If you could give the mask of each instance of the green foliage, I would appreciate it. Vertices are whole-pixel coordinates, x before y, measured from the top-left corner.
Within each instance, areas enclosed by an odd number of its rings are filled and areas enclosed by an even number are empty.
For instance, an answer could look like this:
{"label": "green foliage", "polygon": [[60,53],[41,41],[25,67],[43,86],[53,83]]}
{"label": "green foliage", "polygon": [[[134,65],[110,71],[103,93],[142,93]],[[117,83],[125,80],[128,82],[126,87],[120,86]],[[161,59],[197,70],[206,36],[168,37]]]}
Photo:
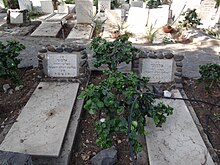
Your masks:
{"label": "green foliage", "polygon": [[120,0],[111,0],[111,9],[119,8],[118,7],[122,4],[118,1]]}
{"label": "green foliage", "polygon": [[30,13],[29,11],[29,16],[31,19],[35,19],[39,17],[44,15],[44,13],[37,11],[31,11]]}
{"label": "green foliage", "polygon": [[165,44],[169,44],[174,43],[174,40],[172,38],[165,36],[163,39],[163,43]]}
{"label": "green foliage", "polygon": [[155,37],[158,30],[159,29],[154,29],[153,25],[152,24],[147,32],[146,37],[149,42],[152,43]]}
{"label": "green foliage", "polygon": [[196,25],[201,25],[202,23],[201,24],[201,19],[199,18],[197,13],[196,10],[197,9],[192,9],[192,10],[190,9],[186,9],[188,10],[184,12],[180,15],[184,16],[184,19],[181,21],[179,21],[179,25],[177,26],[189,28],[194,27],[198,26]]}
{"label": "green foliage", "polygon": [[160,0],[146,0],[146,6],[151,9],[152,8],[156,8],[162,4]]}
{"label": "green foliage", "polygon": [[68,4],[75,4],[75,0],[65,0],[65,3]]}
{"label": "green foliage", "polygon": [[17,59],[18,56],[21,50],[22,50],[26,47],[20,43],[19,42],[14,40],[10,40],[9,42],[8,40],[6,44],[2,44],[4,43],[0,42],[0,77],[2,77],[11,78],[14,83],[19,84],[20,82],[20,80],[17,73],[18,67],[17,67],[20,62],[20,59]]}
{"label": "green foliage", "polygon": [[100,67],[101,65],[106,64],[108,65],[109,69],[114,71],[117,70],[117,66],[121,63],[124,62],[128,63],[132,61],[134,54],[134,53],[138,51],[139,50],[133,47],[131,42],[128,42],[128,40],[129,36],[126,34],[119,37],[115,40],[113,42],[109,42],[104,39],[100,38],[102,37],[97,37],[93,39],[90,46],[91,50],[93,50],[94,54],[93,55],[96,59],[95,63],[94,61],[94,66],[96,67]]}
{"label": "green foliage", "polygon": [[204,81],[208,84],[206,86],[205,88],[209,93],[212,88],[212,87],[217,85],[220,81],[220,65],[216,64],[208,63],[210,64],[200,65],[199,68],[199,72],[201,75],[201,79],[200,77],[199,82]]}
{"label": "green foliage", "polygon": [[220,0],[215,0],[216,2],[215,8],[218,8],[220,5]]}
{"label": "green foliage", "polygon": [[218,29],[208,28],[209,29],[205,29],[205,31],[207,34],[212,36],[217,39],[220,39],[220,31]]}
{"label": "green foliage", "polygon": [[[147,94],[143,94],[139,89],[140,86],[143,91],[149,92],[148,83],[148,78],[141,78],[135,74],[132,73],[126,74],[116,71],[105,71],[104,74],[108,77],[101,81],[99,85],[90,84],[85,90],[81,92],[80,97],[86,100],[84,105],[84,109],[88,111],[92,115],[98,113],[105,117],[105,121],[96,121],[96,130],[98,134],[97,144],[104,148],[110,147],[112,144],[112,136],[114,132],[119,132],[127,134],[129,125],[127,117],[131,115],[131,131],[129,134],[129,138],[136,152],[141,152],[141,144],[137,140],[137,135],[139,134],[144,135],[145,133],[144,129],[145,123],[145,115],[152,117],[157,127],[162,125],[161,124],[165,122],[168,115],[172,114],[172,108],[161,103],[155,105],[155,98],[151,95]],[[132,114],[129,113],[136,96],[137,100],[134,106]]]}

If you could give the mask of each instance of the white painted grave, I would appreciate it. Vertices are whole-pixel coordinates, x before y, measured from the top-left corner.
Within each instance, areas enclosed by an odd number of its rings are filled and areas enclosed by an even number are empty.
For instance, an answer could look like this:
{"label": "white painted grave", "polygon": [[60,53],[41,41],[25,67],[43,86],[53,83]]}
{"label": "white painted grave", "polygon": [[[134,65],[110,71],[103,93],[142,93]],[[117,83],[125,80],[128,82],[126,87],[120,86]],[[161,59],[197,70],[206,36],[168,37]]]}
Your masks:
{"label": "white painted grave", "polygon": [[149,83],[150,82],[154,83],[163,82],[170,82],[174,80],[174,75],[173,77],[174,69],[174,60],[172,59],[152,59],[146,58],[148,59],[142,59],[141,76],[144,77],[149,77],[150,79]]}
{"label": "white painted grave", "polygon": [[57,53],[52,53],[54,54],[47,54],[47,72],[46,74],[51,77],[75,77],[79,75],[79,55],[71,53],[66,54],[62,53],[61,54]]}
{"label": "white painted grave", "polygon": [[[213,161],[205,144],[194,122],[184,101],[182,100],[175,100],[161,99],[157,101],[161,101],[170,106],[174,108],[173,115],[168,116],[166,123],[163,124],[161,128],[155,126],[151,118],[147,118],[146,127],[147,134],[146,139],[149,161],[150,165],[200,165],[204,164],[209,165],[214,165]],[[181,94],[177,89],[172,91],[174,97],[182,98]]]}
{"label": "white painted grave", "polygon": [[26,9],[30,11],[32,10],[32,5],[30,0],[18,0],[20,10],[25,10]]}
{"label": "white painted grave", "polygon": [[79,86],[79,83],[69,83],[47,82],[41,82],[35,90],[31,97],[23,109],[16,122],[15,122],[3,141],[0,146],[0,150],[24,153],[32,155],[39,155],[57,157],[59,156],[64,137],[69,121],[72,110],[77,94]]}
{"label": "white painted grave", "polygon": [[76,3],[76,15],[77,23],[93,23],[93,0],[76,0],[75,5]]}
{"label": "white painted grave", "polygon": [[106,9],[109,10],[111,9],[111,1],[109,0],[98,0],[98,7],[99,13],[101,11],[105,11]]}
{"label": "white painted grave", "polygon": [[40,1],[41,3],[41,8],[43,13],[53,13],[54,12],[54,8],[53,5],[52,0],[42,0]]}

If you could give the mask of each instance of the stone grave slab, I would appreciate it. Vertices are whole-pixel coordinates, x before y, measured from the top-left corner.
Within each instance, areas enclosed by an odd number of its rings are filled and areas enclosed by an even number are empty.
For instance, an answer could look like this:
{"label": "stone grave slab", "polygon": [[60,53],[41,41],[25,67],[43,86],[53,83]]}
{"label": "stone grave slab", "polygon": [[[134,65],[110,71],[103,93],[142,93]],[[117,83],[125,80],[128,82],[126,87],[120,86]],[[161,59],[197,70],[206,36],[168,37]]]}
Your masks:
{"label": "stone grave slab", "polygon": [[64,13],[57,13],[51,17],[45,20],[48,22],[58,22],[65,18],[68,14]]}
{"label": "stone grave slab", "polygon": [[93,1],[91,0],[76,0],[75,5],[76,3],[76,15],[77,23],[80,23],[78,24],[83,23],[93,23]]}
{"label": "stone grave slab", "polygon": [[63,54],[55,53],[50,53],[52,54],[47,54],[46,61],[47,59],[47,64],[45,74],[46,74],[50,77],[75,77],[79,75],[79,55],[70,53],[68,54],[61,53]]}
{"label": "stone grave slab", "polygon": [[111,9],[111,1],[109,0],[98,0],[98,7],[99,13],[101,11],[105,11],[106,9],[109,10]]}
{"label": "stone grave slab", "polygon": [[[165,104],[170,106],[174,108],[173,115],[168,117],[166,123],[163,124],[161,128],[157,128],[153,122],[151,118],[147,118],[146,128],[147,134],[146,139],[147,147],[148,151],[149,161],[151,165],[187,165],[185,164],[194,165],[199,165],[203,164],[210,165],[214,165],[213,161],[198,130],[188,109],[184,101],[182,100],[175,100],[161,99],[160,101],[164,102]],[[172,91],[174,97],[182,98],[181,94],[177,89]]]}
{"label": "stone grave slab", "polygon": [[92,27],[89,25],[77,24],[77,26],[72,28],[72,29],[68,36],[67,36],[66,40],[75,40],[75,39],[79,40],[83,39],[84,40],[89,40],[91,38],[92,32]]}
{"label": "stone grave slab", "polygon": [[62,27],[60,22],[42,22],[40,26],[30,35],[33,36],[43,36],[56,37],[58,33]]}
{"label": "stone grave slab", "polygon": [[41,5],[41,8],[43,13],[53,13],[54,12],[54,8],[53,5],[52,0],[42,0],[40,1]]}
{"label": "stone grave slab", "polygon": [[172,59],[152,59],[146,58],[148,59],[142,59],[141,65],[141,76],[144,77],[148,77],[150,78],[149,82],[155,83],[162,82],[170,82],[174,80],[174,75],[173,77],[174,69],[174,60]]}
{"label": "stone grave slab", "polygon": [[16,122],[12,127],[9,132],[0,146],[0,150],[7,151],[17,152],[22,153],[33,155],[39,155],[57,157],[59,156],[64,137],[69,120],[76,97],[79,86],[79,83],[69,83],[47,82],[41,82],[35,90],[31,97],[23,109]]}
{"label": "stone grave slab", "polygon": [[31,1],[29,0],[18,0],[20,10],[25,10],[26,9],[30,11],[32,10]]}

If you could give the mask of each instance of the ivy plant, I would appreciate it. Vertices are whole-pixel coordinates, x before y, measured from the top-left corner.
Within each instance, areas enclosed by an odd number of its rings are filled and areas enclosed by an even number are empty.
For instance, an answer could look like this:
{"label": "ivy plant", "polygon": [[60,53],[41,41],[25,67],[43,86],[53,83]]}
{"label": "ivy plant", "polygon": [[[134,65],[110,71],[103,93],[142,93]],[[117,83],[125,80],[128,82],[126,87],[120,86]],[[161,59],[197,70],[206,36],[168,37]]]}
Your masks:
{"label": "ivy plant", "polygon": [[206,91],[210,92],[212,88],[218,84],[219,84],[220,80],[220,65],[218,64],[208,63],[210,64],[200,65],[199,68],[199,72],[201,76],[199,80],[199,82],[203,82],[202,81],[206,82],[206,86],[205,87]]}
{"label": "ivy plant", "polygon": [[[148,78],[141,78],[135,74],[132,73],[126,74],[116,71],[105,71],[104,74],[108,77],[101,81],[99,85],[90,84],[85,90],[81,92],[80,97],[85,99],[84,109],[88,111],[92,115],[98,113],[100,118],[104,117],[106,120],[100,120],[96,121],[96,130],[98,134],[97,144],[104,148],[109,148],[112,144],[112,137],[114,133],[118,132],[128,134],[130,142],[131,142],[136,152],[140,152],[142,147],[140,143],[137,140],[137,134],[145,135],[144,127],[146,122],[145,119],[145,115],[152,118],[157,126],[161,126],[166,120],[167,116],[172,115],[172,108],[163,104],[164,103],[155,104],[155,98],[151,95],[145,93],[142,91],[148,92],[150,91],[148,87]],[[137,98],[132,111],[130,110],[134,102],[134,98]],[[129,120],[129,116],[132,118]],[[129,123],[130,125],[130,131],[129,128]]]}
{"label": "ivy plant", "polygon": [[139,52],[137,51],[139,50],[133,47],[131,42],[128,42],[129,35],[127,34],[126,34],[119,37],[115,40],[113,42],[109,42],[104,39],[100,38],[102,37],[97,37],[92,40],[90,47],[93,52],[94,52],[93,57],[97,59],[96,60],[94,63],[95,68],[96,67],[100,67],[101,65],[106,64],[109,68],[111,70],[115,71],[117,70],[117,66],[121,63],[124,62],[128,63],[132,61],[135,52]]}
{"label": "ivy plant", "polygon": [[16,84],[19,84],[20,82],[20,81],[19,77],[17,73],[18,69],[18,64],[20,63],[20,59],[17,58],[20,53],[24,48],[25,50],[25,46],[17,41],[13,40],[10,40],[5,43],[7,44],[0,42],[0,77],[9,78]]}

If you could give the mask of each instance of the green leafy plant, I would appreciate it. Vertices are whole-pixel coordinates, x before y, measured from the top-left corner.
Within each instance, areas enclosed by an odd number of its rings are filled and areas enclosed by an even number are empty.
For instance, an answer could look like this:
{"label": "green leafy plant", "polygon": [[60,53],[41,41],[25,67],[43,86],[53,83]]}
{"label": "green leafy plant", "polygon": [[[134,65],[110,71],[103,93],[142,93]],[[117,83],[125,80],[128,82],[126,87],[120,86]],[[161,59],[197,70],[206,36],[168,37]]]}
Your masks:
{"label": "green leafy plant", "polygon": [[149,42],[152,43],[155,37],[158,30],[159,29],[154,29],[153,25],[152,24],[146,34],[146,37]]}
{"label": "green leafy plant", "polygon": [[212,36],[217,39],[220,39],[220,31],[218,29],[208,28],[209,29],[205,29],[205,31],[207,34]]}
{"label": "green leafy plant", "polygon": [[157,8],[158,6],[162,5],[162,4],[160,0],[146,0],[146,6],[151,9],[153,8]]}
{"label": "green leafy plant", "polygon": [[94,19],[95,27],[94,31],[95,35],[95,36],[99,36],[99,35],[102,31],[103,25],[107,19],[103,20],[100,19],[102,18],[96,18],[98,19]]}
{"label": "green leafy plant", "polygon": [[[110,147],[112,144],[112,137],[114,133],[123,133],[128,134],[130,142],[131,142],[136,152],[140,152],[142,147],[140,143],[137,140],[137,134],[143,135],[145,134],[144,127],[146,122],[145,119],[145,115],[154,119],[155,125],[160,127],[166,120],[167,116],[172,114],[172,108],[163,104],[164,103],[155,104],[155,99],[152,95],[148,94],[144,94],[139,88],[146,92],[150,91],[148,87],[148,78],[141,78],[136,75],[132,73],[126,74],[116,71],[106,71],[104,74],[108,77],[101,81],[99,85],[90,84],[85,90],[81,92],[80,97],[85,99],[84,109],[85,109],[91,114],[99,113],[100,118],[105,118],[103,121],[103,119],[96,121],[96,130],[98,134],[97,144],[104,148]],[[137,98],[135,103],[134,100],[135,98]],[[131,107],[133,108],[131,113]]]}
{"label": "green leafy plant", "polygon": [[111,0],[111,9],[119,8],[118,7],[122,4],[118,1],[120,0]]}
{"label": "green leafy plant", "polygon": [[165,44],[169,44],[174,43],[174,40],[172,38],[165,36],[163,39],[163,43]]}
{"label": "green leafy plant", "polygon": [[121,63],[124,62],[128,63],[132,61],[135,52],[139,52],[137,51],[139,50],[133,47],[131,42],[128,42],[128,40],[129,36],[126,34],[119,37],[115,40],[113,42],[109,42],[104,39],[100,38],[102,37],[97,37],[93,39],[90,46],[91,50],[93,50],[94,54],[93,55],[96,59],[95,63],[94,61],[94,66],[97,67],[99,67],[104,64],[108,65],[109,69],[114,71],[117,70],[117,66]]}
{"label": "green leafy plant", "polygon": [[220,65],[216,64],[208,63],[210,64],[200,65],[199,68],[199,72],[201,76],[199,80],[199,82],[204,81],[208,84],[205,87],[205,88],[209,93],[213,86],[214,86],[218,85],[220,81]]}
{"label": "green leafy plant", "polygon": [[181,21],[179,21],[178,26],[180,27],[184,27],[188,28],[195,27],[198,25],[199,25],[203,24],[201,22],[201,20],[198,15],[196,11],[196,9],[186,9],[188,10],[184,12],[180,15],[184,16],[184,19]]}
{"label": "green leafy plant", "polygon": [[25,49],[25,46],[17,41],[13,40],[9,40],[11,41],[7,41],[6,45],[1,42],[0,43],[0,77],[11,78],[12,80],[15,84],[19,84],[20,82],[20,80],[17,73],[18,67],[19,62],[20,64],[20,59],[17,58],[21,50]]}

